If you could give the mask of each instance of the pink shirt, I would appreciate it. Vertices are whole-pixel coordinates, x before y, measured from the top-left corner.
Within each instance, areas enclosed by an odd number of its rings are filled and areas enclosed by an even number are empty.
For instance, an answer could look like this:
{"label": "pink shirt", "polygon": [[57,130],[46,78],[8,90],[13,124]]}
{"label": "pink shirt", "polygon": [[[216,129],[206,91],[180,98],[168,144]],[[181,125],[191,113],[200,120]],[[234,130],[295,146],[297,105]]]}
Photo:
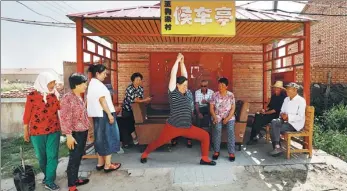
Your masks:
{"label": "pink shirt", "polygon": [[87,113],[86,106],[82,99],[71,92],[65,94],[61,100],[60,104],[61,108],[60,113],[60,118],[61,130],[63,134],[70,134],[74,131],[75,132],[80,132],[88,130],[90,126],[90,124]]}
{"label": "pink shirt", "polygon": [[[218,91],[213,94],[211,99],[210,102],[211,105],[214,105],[215,111],[215,113],[217,117],[218,122],[220,122],[228,116],[231,110],[232,105],[235,105],[235,101],[234,94],[231,92],[227,91],[227,94],[224,96],[220,96],[222,95]],[[229,120],[235,120],[235,116],[233,114],[233,117]]]}

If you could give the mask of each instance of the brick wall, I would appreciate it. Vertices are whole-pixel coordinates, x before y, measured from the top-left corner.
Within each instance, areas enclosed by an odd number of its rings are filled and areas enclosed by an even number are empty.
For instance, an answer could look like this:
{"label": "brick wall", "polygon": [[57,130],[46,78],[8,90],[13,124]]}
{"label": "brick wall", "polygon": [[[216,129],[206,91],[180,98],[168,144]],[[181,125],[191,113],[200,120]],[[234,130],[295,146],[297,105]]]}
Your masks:
{"label": "brick wall", "polygon": [[[332,75],[332,83],[347,83],[347,37],[346,39],[347,31],[347,17],[339,17],[317,16],[309,16],[320,21],[311,26],[311,83],[327,83],[327,76],[330,71]],[[331,7],[324,7],[311,5],[307,6],[305,12],[310,13],[337,14],[347,14],[347,9],[343,8],[338,8],[338,6],[347,6],[347,1],[335,0],[315,0],[310,3],[331,5]],[[302,72],[302,69],[297,72]]]}
{"label": "brick wall", "polygon": [[[261,46],[242,46],[220,45],[204,45],[200,44],[184,45],[176,45],[170,44],[156,45],[134,44],[118,44],[118,58],[119,62],[118,69],[118,75],[119,82],[118,86],[119,100],[120,104],[124,100],[125,88],[129,85],[131,73],[140,72],[144,77],[143,85],[145,90],[145,96],[150,95],[150,88],[151,82],[149,81],[150,75],[149,67],[150,61],[150,52],[225,52],[244,52],[246,51],[259,52],[263,51]],[[233,91],[237,99],[241,99],[256,103],[251,103],[251,112],[260,109],[262,104],[258,102],[262,102],[262,67],[261,63],[249,63],[241,62],[243,63],[233,62],[233,85],[232,83]],[[258,61],[262,59],[261,55],[252,56],[250,55],[234,55],[233,60],[238,61],[242,60],[253,61]],[[144,52],[142,53],[130,53],[132,52]]]}

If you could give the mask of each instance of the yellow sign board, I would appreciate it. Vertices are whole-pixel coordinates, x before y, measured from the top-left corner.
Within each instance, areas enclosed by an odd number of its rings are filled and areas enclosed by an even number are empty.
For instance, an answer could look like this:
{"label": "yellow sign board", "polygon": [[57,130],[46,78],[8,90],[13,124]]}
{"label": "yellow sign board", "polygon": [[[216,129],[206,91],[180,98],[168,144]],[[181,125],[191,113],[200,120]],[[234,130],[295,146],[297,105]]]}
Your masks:
{"label": "yellow sign board", "polygon": [[235,1],[192,1],[170,0],[161,0],[161,35],[181,35],[214,36],[234,36],[236,32],[235,29]]}

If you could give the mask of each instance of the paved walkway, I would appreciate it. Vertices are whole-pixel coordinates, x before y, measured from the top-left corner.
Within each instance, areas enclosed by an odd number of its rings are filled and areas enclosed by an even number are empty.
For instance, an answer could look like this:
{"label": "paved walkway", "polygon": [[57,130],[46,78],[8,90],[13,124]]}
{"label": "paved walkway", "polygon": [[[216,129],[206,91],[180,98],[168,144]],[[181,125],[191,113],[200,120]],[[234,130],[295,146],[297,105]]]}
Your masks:
{"label": "paved walkway", "polygon": [[[298,171],[307,173],[309,169],[309,165],[323,164],[332,159],[338,161],[340,161],[322,151],[315,151],[313,156],[310,160],[306,154],[294,154],[290,160],[285,159],[284,155],[276,158],[272,157],[267,154],[272,148],[271,144],[266,144],[264,140],[253,146],[242,146],[242,150],[236,152],[236,162],[230,162],[227,157],[227,151],[226,146],[222,147],[221,154],[216,166],[203,166],[199,165],[200,155],[200,144],[197,142],[193,142],[193,148],[187,148],[185,145],[185,140],[181,139],[178,145],[170,150],[165,145],[150,155],[146,164],[139,163],[141,154],[138,147],[125,150],[125,154],[113,154],[113,162],[122,162],[122,167],[119,171],[108,174],[101,172],[95,172],[96,159],[87,159],[83,160],[80,168],[81,176],[86,177],[91,176],[92,181],[89,187],[81,187],[81,190],[103,190],[109,188],[117,180],[118,189],[109,189],[112,190],[174,190],[189,190],[195,186],[202,186],[208,190],[218,187],[222,190],[228,190],[228,188],[222,189],[223,185],[234,185],[242,190],[251,190],[256,186],[261,190],[266,190],[272,187],[270,183],[258,182],[267,177],[259,172],[270,172],[274,171],[285,172],[291,172]],[[65,172],[67,163],[67,159],[63,159],[58,168],[59,185],[66,189],[67,180]],[[13,180],[2,181],[2,185],[6,185],[7,190],[13,190]],[[347,167],[346,163],[340,162],[331,162],[336,165],[347,173]],[[37,190],[43,190],[43,187],[38,184]],[[37,176],[38,180],[42,179],[42,176]],[[147,185],[147,187],[140,186],[140,184]],[[164,189],[163,185],[169,186]]]}

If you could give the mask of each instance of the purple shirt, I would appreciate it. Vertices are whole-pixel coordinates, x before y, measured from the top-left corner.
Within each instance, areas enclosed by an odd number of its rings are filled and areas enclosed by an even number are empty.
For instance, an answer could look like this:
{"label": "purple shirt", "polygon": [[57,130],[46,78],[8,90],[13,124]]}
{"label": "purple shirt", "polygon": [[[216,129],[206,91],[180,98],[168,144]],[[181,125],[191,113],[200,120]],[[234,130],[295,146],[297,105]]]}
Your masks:
{"label": "purple shirt", "polygon": [[[227,90],[227,94],[224,96],[220,96],[222,95],[218,91],[213,94],[211,99],[210,102],[211,105],[214,105],[214,110],[217,117],[217,119],[218,123],[222,121],[222,119],[223,119],[227,118],[231,110],[233,104],[234,106],[235,104],[235,98],[233,93],[228,91]],[[235,120],[235,116],[233,114],[233,117],[229,120]]]}

